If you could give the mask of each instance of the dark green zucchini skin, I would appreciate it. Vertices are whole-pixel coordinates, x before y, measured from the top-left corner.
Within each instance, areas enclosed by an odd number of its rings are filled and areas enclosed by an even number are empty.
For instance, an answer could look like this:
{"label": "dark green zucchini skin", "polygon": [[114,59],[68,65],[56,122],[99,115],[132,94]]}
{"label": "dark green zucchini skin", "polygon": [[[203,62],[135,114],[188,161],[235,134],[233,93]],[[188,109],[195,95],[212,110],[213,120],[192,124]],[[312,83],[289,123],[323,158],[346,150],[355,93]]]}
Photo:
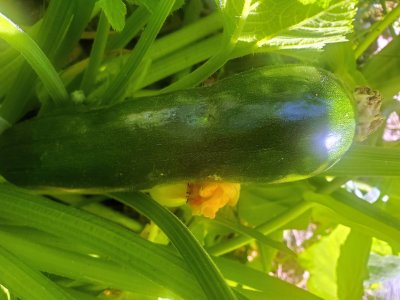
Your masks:
{"label": "dark green zucchini skin", "polygon": [[74,112],[50,115],[29,120],[16,125],[0,136],[0,172],[9,182],[39,191],[65,191],[89,193],[146,189],[158,184],[195,180],[220,179],[233,182],[281,182],[295,180],[312,176],[330,167],[346,152],[352,143],[355,130],[355,122],[351,95],[333,75],[323,70],[308,66],[286,66],[256,69],[221,80],[212,86],[185,90],[163,95],[133,100],[105,108],[84,112]]}

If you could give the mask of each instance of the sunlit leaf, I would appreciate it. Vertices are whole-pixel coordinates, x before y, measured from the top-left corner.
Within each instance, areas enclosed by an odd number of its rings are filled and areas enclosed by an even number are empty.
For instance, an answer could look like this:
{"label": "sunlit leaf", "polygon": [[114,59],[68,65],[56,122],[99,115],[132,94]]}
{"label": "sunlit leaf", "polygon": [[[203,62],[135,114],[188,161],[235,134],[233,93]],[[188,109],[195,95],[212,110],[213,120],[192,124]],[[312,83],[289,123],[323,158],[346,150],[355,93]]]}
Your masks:
{"label": "sunlit leaf", "polygon": [[296,182],[277,185],[242,185],[240,200],[238,204],[238,209],[240,216],[250,224],[257,225],[281,213],[294,204],[301,200],[303,192],[312,188],[305,180],[301,182]]}
{"label": "sunlit leaf", "polygon": [[354,195],[344,190],[337,190],[331,196],[327,195],[312,193],[305,193],[304,198],[314,203],[318,203],[332,210],[336,215],[337,222],[356,228],[365,234],[376,237],[395,244],[399,246],[400,226],[400,221],[378,207],[364,200],[360,199]]}
{"label": "sunlit leaf", "polygon": [[353,299],[361,299],[364,291],[363,284],[364,280],[366,279],[368,274],[367,269],[369,254],[371,246],[371,237],[354,230],[351,230],[340,250],[340,255],[337,264],[337,295],[340,300]]}
{"label": "sunlit leaf", "polygon": [[340,253],[340,246],[344,243],[349,232],[349,228],[340,225],[332,231],[330,235],[321,238],[321,240],[311,246],[302,253],[300,255],[300,264],[310,272],[310,277],[307,283],[307,287],[309,291],[321,297],[326,300],[336,300],[337,299],[336,269],[337,263]]}
{"label": "sunlit leaf", "polygon": [[102,9],[106,16],[110,24],[116,31],[120,31],[124,28],[125,24],[126,6],[122,0],[99,0],[97,3]]}
{"label": "sunlit leaf", "polygon": [[146,277],[155,284],[167,287],[172,283],[174,292],[179,294],[178,290],[182,290],[184,298],[202,298],[202,293],[197,283],[185,267],[182,262],[171,249],[157,245],[143,239],[129,230],[86,212],[50,200],[40,196],[31,194],[23,190],[3,183],[0,187],[0,214],[12,220],[57,236],[61,236],[76,244],[84,244],[100,255],[111,258],[116,263],[137,272],[138,276]]}
{"label": "sunlit leaf", "polygon": [[267,245],[271,247],[279,250],[283,253],[291,255],[295,254],[287,247],[285,245],[265,236],[259,232],[251,228],[238,224],[231,222],[228,220],[218,218],[213,221],[214,222],[225,227],[229,228],[236,233],[250,237],[256,240],[260,243],[264,245]]}
{"label": "sunlit leaf", "polygon": [[32,67],[40,78],[55,102],[62,103],[69,97],[56,71],[48,58],[33,39],[16,24],[2,14],[0,12],[0,39],[3,39],[23,55],[23,56]]}
{"label": "sunlit leaf", "polygon": [[[346,40],[346,35],[352,31],[352,23],[355,12],[355,7],[356,1],[352,0],[347,0],[341,1],[335,0],[313,1],[300,1],[296,0],[282,1],[275,1],[271,0],[261,1],[222,1],[222,9],[225,19],[225,24],[224,28],[229,32],[234,32],[234,24],[237,24],[239,19],[243,20],[243,27],[237,40],[250,44],[253,48],[271,46],[281,49],[294,48],[320,48],[329,43],[340,42]],[[251,2],[246,6],[242,4],[246,2]]]}
{"label": "sunlit leaf", "polygon": [[243,264],[224,258],[216,258],[216,263],[224,274],[231,280],[238,283],[252,288],[264,292],[263,299],[285,299],[308,300],[317,300],[321,298],[275,277],[270,276],[262,272],[253,269]]}
{"label": "sunlit leaf", "polygon": [[392,248],[387,242],[374,238],[372,239],[371,252],[379,255],[391,255],[393,252]]}
{"label": "sunlit leaf", "polygon": [[0,261],[2,270],[0,274],[0,282],[3,284],[17,295],[23,299],[30,299],[35,300],[48,299],[75,300],[72,296],[65,292],[61,288],[38,271],[31,268],[20,259],[10,252],[0,246]]}

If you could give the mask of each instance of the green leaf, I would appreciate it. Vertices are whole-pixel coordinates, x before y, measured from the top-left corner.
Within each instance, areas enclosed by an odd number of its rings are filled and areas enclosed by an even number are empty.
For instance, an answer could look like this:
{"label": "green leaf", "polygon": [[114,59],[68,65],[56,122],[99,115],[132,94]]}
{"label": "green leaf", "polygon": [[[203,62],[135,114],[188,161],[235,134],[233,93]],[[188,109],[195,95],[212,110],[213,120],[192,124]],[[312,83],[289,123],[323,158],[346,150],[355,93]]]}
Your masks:
{"label": "green leaf", "polygon": [[331,209],[336,215],[336,220],[341,223],[356,229],[368,235],[373,236],[392,243],[399,245],[400,228],[400,224],[399,220],[386,213],[381,209],[365,201],[358,198],[354,195],[344,190],[338,190],[332,194],[332,196],[307,192],[304,194],[304,198],[309,201],[320,204]]}
{"label": "green leaf", "polygon": [[392,248],[387,242],[374,238],[372,239],[371,252],[379,255],[389,255],[393,254],[393,252]]}
{"label": "green leaf", "polygon": [[[265,235],[267,235],[281,228],[301,216],[311,208],[315,205],[310,202],[301,202],[288,208],[283,212],[263,223],[255,227],[254,229]],[[241,235],[227,241],[214,245],[208,249],[208,252],[216,256],[224,254],[234,250],[251,242],[253,238],[246,235]]]}
{"label": "green leaf", "polygon": [[[230,1],[224,0],[226,1],[216,1],[219,6],[220,10],[222,14],[224,26],[224,34],[228,40],[229,39],[232,44],[236,44],[238,40],[242,38],[245,34],[243,32],[247,22],[249,21],[253,21],[254,16],[259,16],[260,12],[259,6],[263,3],[256,1],[252,0],[248,0]],[[254,33],[254,29],[258,27],[252,27],[253,35]]]}
{"label": "green leaf", "polygon": [[257,5],[253,3],[253,0],[241,0],[239,1],[222,1],[219,3],[224,23],[223,39],[221,44],[216,52],[208,61],[191,73],[185,76],[181,79],[162,90],[162,93],[164,93],[182,89],[195,86],[208,77],[224,65],[229,59],[238,42],[248,16],[253,13]]}
{"label": "green leaf", "polygon": [[[265,1],[252,1],[247,12],[244,27],[239,36],[239,40],[252,46],[253,49],[260,47],[272,47],[280,49],[321,48],[326,44],[340,42],[346,40],[346,35],[352,31],[352,24],[356,9],[356,0],[345,0],[301,1],[295,0],[279,1],[267,0]],[[222,11],[229,15],[229,19],[232,20],[236,17],[243,15],[240,10],[241,6],[236,5],[237,0],[230,8]],[[234,22],[232,21],[230,25],[227,21],[225,28],[231,29]]]}
{"label": "green leaf", "polygon": [[50,300],[74,300],[74,298],[64,291],[58,286],[38,271],[32,269],[12,253],[0,246],[0,266],[1,264],[0,280],[1,284],[5,286],[22,299],[37,300],[49,299]]}
{"label": "green leaf", "polygon": [[[139,4],[146,8],[149,12],[153,13],[157,5],[161,0],[137,0],[138,4]],[[185,4],[185,0],[176,0],[172,10],[174,10],[178,9],[183,5]]]}
{"label": "green leaf", "polygon": [[[61,0],[50,1],[43,18],[38,22],[39,30],[35,30],[36,41],[42,50],[53,63],[53,66],[58,68],[67,62],[73,49],[75,48],[81,36],[84,29],[87,25],[94,5],[94,0],[88,0],[84,1],[76,0],[65,1]],[[10,123],[14,123],[22,117],[28,107],[32,107],[36,105],[36,98],[34,94],[34,90],[37,85],[37,76],[34,71],[28,63],[24,63],[18,70],[16,78],[12,83],[0,108],[0,115]],[[12,65],[14,68],[18,65]]]}
{"label": "green leaf", "polygon": [[100,298],[93,296],[93,295],[86,292],[82,292],[72,288],[64,288],[64,290],[68,292],[68,293],[74,297],[74,299],[85,300],[97,300]]}
{"label": "green leaf", "polygon": [[186,76],[162,90],[163,93],[195,86],[208,77],[224,65],[227,61],[235,56],[234,50],[238,47],[241,57],[256,51],[268,51],[282,49],[317,48],[321,48],[328,43],[346,41],[345,35],[352,31],[352,23],[355,12],[355,0],[335,0],[327,2],[315,1],[311,4],[305,5],[296,0],[279,1],[269,0],[262,1],[250,0],[228,1],[216,1],[220,9],[224,25],[223,38],[219,49],[205,64]]}
{"label": "green leaf", "polygon": [[[330,44],[325,47],[323,52],[321,52],[317,55],[313,54],[312,57],[319,57],[318,65],[334,73],[347,86],[349,90],[353,90],[357,86],[364,85],[368,84],[367,80],[360,71],[358,66],[354,58],[355,54],[354,55],[353,44],[350,40],[349,42]],[[291,52],[296,52],[295,50]]]}
{"label": "green leaf", "polygon": [[351,148],[339,162],[330,169],[325,172],[324,175],[341,176],[396,176],[400,176],[400,150],[396,147],[387,148],[378,146],[360,145],[355,144]]}
{"label": "green leaf", "polygon": [[283,244],[265,236],[261,233],[251,228],[233,222],[227,219],[216,218],[212,221],[215,223],[223,226],[230,229],[236,233],[254,239],[260,243],[279,250],[283,253],[294,256],[296,254]]}
{"label": "green leaf", "polygon": [[83,76],[81,84],[81,89],[86,95],[90,93],[95,83],[96,77],[98,73],[100,65],[103,59],[104,54],[109,33],[109,23],[106,18],[105,14],[101,13],[99,19],[95,39],[92,46],[90,55],[89,60],[88,66]]}
{"label": "green leaf", "polygon": [[110,36],[109,37],[107,48],[112,49],[124,48],[140,31],[149,19],[150,15],[148,10],[142,6],[139,6],[126,20],[126,24],[121,32],[116,33]]}
{"label": "green leaf", "polygon": [[0,14],[0,37],[21,53],[32,67],[41,79],[55,103],[59,103],[67,101],[68,95],[66,90],[60,78],[50,61],[33,39],[13,22],[1,13]]}
{"label": "green leaf", "polygon": [[153,282],[143,277],[135,271],[118,265],[111,261],[93,257],[86,254],[76,253],[77,244],[73,245],[68,250],[60,249],[58,244],[45,245],[35,239],[22,234],[20,228],[13,226],[0,226],[0,237],[5,248],[34,268],[43,272],[77,280],[90,284],[94,283],[105,287],[131,291],[143,296],[153,296],[156,294],[161,297],[174,297],[174,295],[167,290],[154,284]]}
{"label": "green leaf", "polygon": [[362,299],[364,292],[363,282],[368,277],[368,262],[371,246],[372,238],[352,229],[346,240],[342,245],[339,258],[337,264],[337,291],[338,299],[343,300]]}
{"label": "green leaf", "polygon": [[286,299],[307,300],[316,300],[321,298],[306,291],[288,283],[275,277],[270,276],[262,272],[253,269],[245,265],[232,260],[220,257],[215,259],[218,266],[227,278],[244,286],[250,287],[263,292],[263,299],[274,300]]}
{"label": "green leaf", "polygon": [[141,193],[118,193],[111,195],[125,204],[135,209],[155,222],[168,237],[180,253],[190,269],[192,269],[194,275],[198,280],[208,298],[217,300],[220,299],[236,299],[232,291],[226,283],[222,275],[209,255],[194,237],[185,225],[174,215],[168,210],[149,197]]}
{"label": "green leaf", "polygon": [[310,272],[310,277],[307,283],[308,290],[326,300],[336,300],[337,299],[336,269],[337,263],[340,253],[340,248],[350,231],[347,227],[339,225],[327,236],[322,237],[319,241],[308,248],[302,253],[299,256],[301,265]]}
{"label": "green leaf", "polygon": [[118,264],[130,269],[151,281],[156,285],[164,287],[181,296],[188,299],[201,299],[205,296],[196,281],[176,252],[165,246],[157,245],[145,240],[136,234],[122,227],[78,209],[60,204],[40,196],[31,194],[23,190],[7,184],[0,184],[0,215],[4,218],[32,227],[68,240],[73,243],[85,245],[93,249],[93,253],[109,258]]}
{"label": "green leaf", "polygon": [[[355,58],[358,59],[371,44],[375,43],[380,35],[382,35],[386,28],[398,19],[400,15],[400,6],[396,6],[383,18],[379,21],[375,23],[369,28],[367,36],[358,44],[355,50]],[[384,10],[386,10],[385,4],[383,3]]]}
{"label": "green leaf", "polygon": [[400,218],[400,177],[386,177],[384,178],[375,178],[369,181],[369,185],[376,188],[380,191],[380,196],[376,204],[380,208],[386,213],[398,219]]}
{"label": "green leaf", "polygon": [[312,186],[306,181],[299,181],[301,182],[296,182],[273,185],[252,184],[242,186],[241,191],[240,200],[238,204],[238,212],[241,218],[250,224],[254,225],[258,225],[279,214],[286,210],[288,208],[302,201],[302,194],[306,191],[312,189]]}
{"label": "green leaf", "polygon": [[400,36],[396,36],[384,49],[377,54],[371,57],[363,67],[362,71],[372,86],[380,91],[386,101],[388,102],[392,100],[393,96],[400,92],[399,81],[400,83]]}
{"label": "green leaf", "polygon": [[117,31],[122,31],[125,25],[126,6],[123,0],[99,0],[97,3],[99,7],[101,7],[113,29]]}
{"label": "green leaf", "polygon": [[108,104],[115,103],[122,100],[130,81],[129,80],[137,71],[144,58],[159,32],[171,10],[175,0],[165,0],[160,2],[159,1],[155,11],[150,18],[147,25],[130,55],[125,65],[121,69],[118,75],[111,83],[107,89],[103,94],[101,99],[108,99],[102,101],[109,101],[101,104]]}

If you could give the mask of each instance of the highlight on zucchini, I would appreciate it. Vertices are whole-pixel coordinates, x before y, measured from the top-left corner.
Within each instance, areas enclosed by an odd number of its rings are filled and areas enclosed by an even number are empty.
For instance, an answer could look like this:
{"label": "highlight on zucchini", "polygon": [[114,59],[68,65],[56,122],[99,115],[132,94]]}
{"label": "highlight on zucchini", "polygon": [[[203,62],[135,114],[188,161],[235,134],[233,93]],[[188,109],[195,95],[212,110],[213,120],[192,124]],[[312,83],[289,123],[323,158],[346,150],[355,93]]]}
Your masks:
{"label": "highlight on zucchini", "polygon": [[[331,73],[317,67],[298,65],[286,65],[254,69],[219,81],[211,86],[188,89],[167,94],[126,101],[112,106],[93,110],[77,107],[76,111],[49,114],[17,124],[0,136],[0,172],[9,182],[40,192],[62,192],[101,193],[118,191],[145,190],[161,201],[168,199],[177,204],[188,199],[196,214],[203,214],[213,217],[218,209],[226,203],[235,204],[239,195],[239,183],[254,182],[275,183],[303,179],[319,174],[337,162],[349,148],[355,138],[356,125],[353,94]],[[377,111],[379,101],[369,101],[375,109],[365,109],[365,101],[360,101],[357,106],[363,115],[369,110],[369,117],[361,117],[359,124],[365,127],[375,127],[379,118]],[[371,131],[361,129],[362,134]]]}

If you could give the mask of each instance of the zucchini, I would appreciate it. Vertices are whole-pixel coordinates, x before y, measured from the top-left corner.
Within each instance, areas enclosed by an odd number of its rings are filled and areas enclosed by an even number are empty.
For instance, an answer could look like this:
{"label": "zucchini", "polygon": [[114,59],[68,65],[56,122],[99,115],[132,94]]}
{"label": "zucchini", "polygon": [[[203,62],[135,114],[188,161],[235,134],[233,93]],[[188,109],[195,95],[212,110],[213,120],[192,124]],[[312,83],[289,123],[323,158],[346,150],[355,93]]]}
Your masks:
{"label": "zucchini", "polygon": [[161,95],[131,100],[108,107],[83,111],[55,113],[22,122],[7,130],[0,138],[0,173],[9,181],[17,185],[43,192],[67,191],[85,193],[101,193],[114,191],[143,190],[161,184],[198,180],[221,180],[231,182],[284,182],[306,178],[322,172],[339,160],[352,144],[356,126],[352,95],[330,72],[310,66],[287,65],[256,69],[221,80],[210,86],[189,89]]}

